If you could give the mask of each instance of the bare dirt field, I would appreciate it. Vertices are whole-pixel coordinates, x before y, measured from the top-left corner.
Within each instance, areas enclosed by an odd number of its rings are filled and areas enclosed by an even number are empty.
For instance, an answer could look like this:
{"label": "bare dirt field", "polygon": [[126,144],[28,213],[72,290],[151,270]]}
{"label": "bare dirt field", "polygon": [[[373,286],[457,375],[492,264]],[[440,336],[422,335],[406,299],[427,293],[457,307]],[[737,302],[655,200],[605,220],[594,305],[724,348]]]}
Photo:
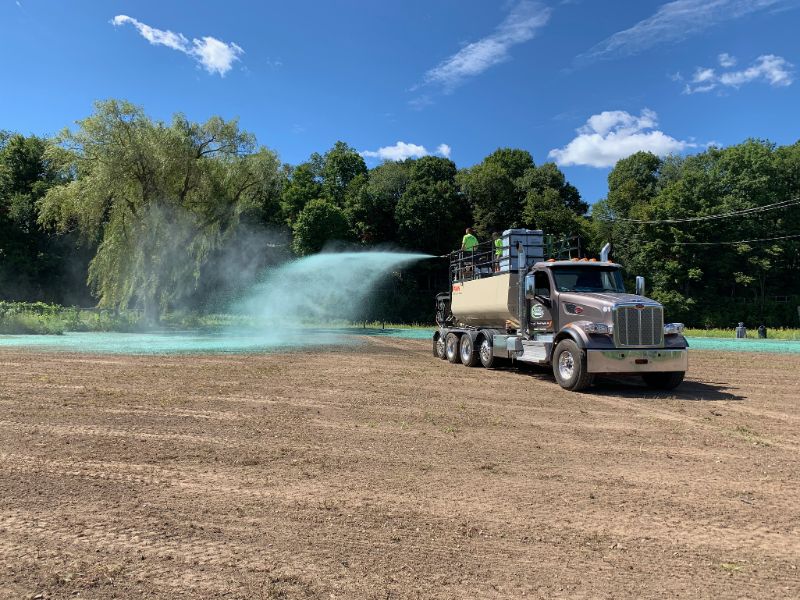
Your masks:
{"label": "bare dirt field", "polygon": [[370,338],[353,348],[275,355],[135,357],[0,351],[0,597],[5,598],[517,598],[799,598],[800,582],[800,356],[694,352],[688,381],[673,393],[654,393],[634,383],[605,381],[584,395],[562,391],[546,372],[470,369],[434,359],[427,342]]}

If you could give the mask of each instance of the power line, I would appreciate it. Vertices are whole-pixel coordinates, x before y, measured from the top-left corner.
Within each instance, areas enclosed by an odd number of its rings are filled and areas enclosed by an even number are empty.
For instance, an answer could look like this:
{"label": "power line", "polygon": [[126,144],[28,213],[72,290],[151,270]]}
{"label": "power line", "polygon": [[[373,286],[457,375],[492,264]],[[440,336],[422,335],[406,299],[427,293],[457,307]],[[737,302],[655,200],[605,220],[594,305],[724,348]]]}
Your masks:
{"label": "power line", "polygon": [[643,224],[673,224],[702,221],[721,219],[739,216],[747,216],[776,209],[785,208],[800,204],[800,200],[794,199],[781,201],[776,203],[713,215],[700,216],[677,219],[649,220],[644,220],[621,218],[602,218],[599,220],[610,222],[623,222]]}
{"label": "power line", "polygon": [[735,245],[740,244],[782,240],[787,239],[800,238],[800,233],[777,237],[745,240],[733,241],[711,242],[672,242],[672,245],[700,245],[704,246],[721,245]]}

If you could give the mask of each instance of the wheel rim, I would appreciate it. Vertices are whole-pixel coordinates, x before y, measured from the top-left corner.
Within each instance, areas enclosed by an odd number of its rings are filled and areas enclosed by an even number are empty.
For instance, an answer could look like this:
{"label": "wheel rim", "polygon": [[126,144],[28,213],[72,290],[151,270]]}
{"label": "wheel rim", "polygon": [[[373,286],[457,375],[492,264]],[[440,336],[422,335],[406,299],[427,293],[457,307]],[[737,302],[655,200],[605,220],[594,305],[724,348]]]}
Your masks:
{"label": "wheel rim", "polygon": [[437,354],[440,356],[444,356],[446,350],[444,338],[440,337],[437,340],[436,344]]}
{"label": "wheel rim", "polygon": [[571,352],[566,350],[560,354],[558,367],[560,376],[564,380],[569,380],[573,377],[575,370],[575,363],[574,358]]}
{"label": "wheel rim", "polygon": [[446,351],[448,355],[455,355],[457,350],[456,347],[457,339],[453,336],[449,336],[446,341]]}
{"label": "wheel rim", "polygon": [[484,363],[488,363],[492,357],[492,349],[491,345],[488,340],[484,339],[480,347],[480,355],[481,359]]}
{"label": "wheel rim", "polygon": [[[462,362],[466,364],[470,361],[471,356],[472,352],[472,346],[469,341],[464,341],[461,345],[461,354]],[[470,338],[465,338],[467,340]]]}

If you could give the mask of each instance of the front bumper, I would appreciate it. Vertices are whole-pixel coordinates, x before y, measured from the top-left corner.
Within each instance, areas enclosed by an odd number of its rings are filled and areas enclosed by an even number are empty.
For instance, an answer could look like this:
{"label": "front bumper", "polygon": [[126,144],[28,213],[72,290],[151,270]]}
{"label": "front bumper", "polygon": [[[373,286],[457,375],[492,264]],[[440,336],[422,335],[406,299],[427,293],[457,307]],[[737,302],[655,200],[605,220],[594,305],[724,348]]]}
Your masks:
{"label": "front bumper", "polygon": [[587,369],[589,373],[635,373],[658,372],[685,372],[688,368],[688,349],[633,349],[591,350],[587,351]]}

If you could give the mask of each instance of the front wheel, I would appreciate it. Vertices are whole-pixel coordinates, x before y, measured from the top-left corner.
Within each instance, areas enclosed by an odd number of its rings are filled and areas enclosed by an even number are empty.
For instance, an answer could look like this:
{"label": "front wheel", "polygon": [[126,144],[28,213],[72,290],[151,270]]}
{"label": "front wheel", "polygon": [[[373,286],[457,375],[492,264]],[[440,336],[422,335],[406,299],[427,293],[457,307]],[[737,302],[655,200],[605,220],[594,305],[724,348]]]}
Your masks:
{"label": "front wheel", "polygon": [[587,372],[587,363],[585,354],[572,339],[564,339],[557,344],[553,357],[553,370],[556,380],[562,388],[573,391],[580,391],[588,387],[593,382],[593,375]]}
{"label": "front wheel", "polygon": [[684,378],[685,372],[661,372],[657,373],[645,373],[641,375],[646,385],[651,388],[663,390],[671,390],[679,386],[682,382]]}

